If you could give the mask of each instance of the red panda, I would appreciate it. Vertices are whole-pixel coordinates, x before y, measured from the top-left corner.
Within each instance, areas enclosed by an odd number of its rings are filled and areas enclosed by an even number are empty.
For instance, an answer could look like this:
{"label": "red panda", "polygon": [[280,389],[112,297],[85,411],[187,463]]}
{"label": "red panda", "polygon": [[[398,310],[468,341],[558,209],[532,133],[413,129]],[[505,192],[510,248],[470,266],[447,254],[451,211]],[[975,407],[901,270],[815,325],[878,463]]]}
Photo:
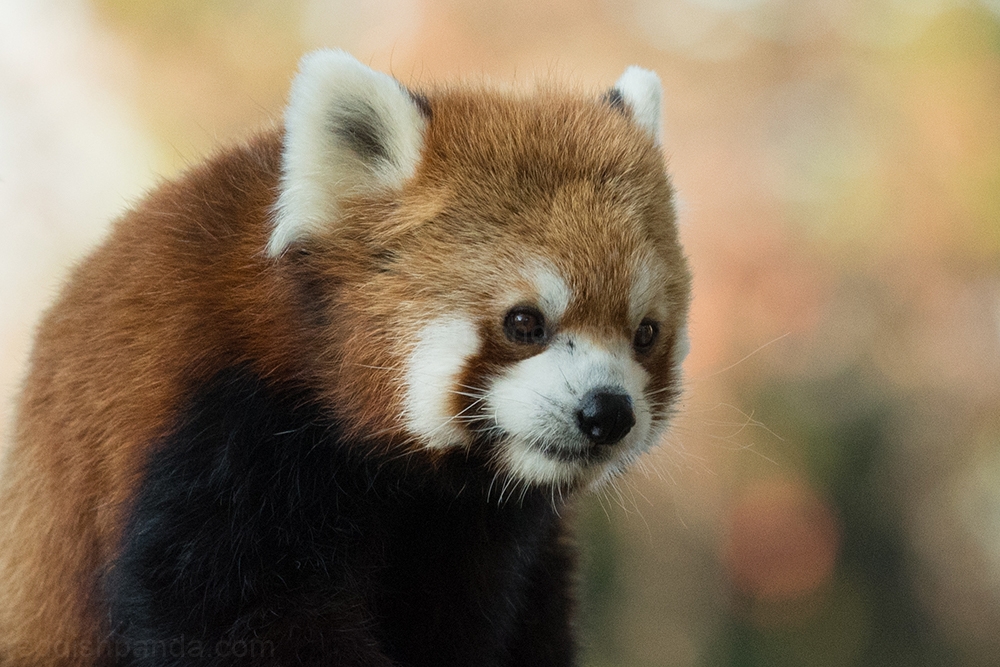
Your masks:
{"label": "red panda", "polygon": [[281,129],[261,134],[162,185],[118,221],[106,242],[78,267],[39,329],[0,486],[0,667],[79,665],[571,665],[575,659],[571,588],[573,553],[560,510],[579,491],[602,484],[658,442],[677,407],[691,280],[676,228],[672,192],[660,147],[660,85],[655,73],[630,67],[607,94],[586,95],[543,86],[528,94],[479,87],[447,87],[417,92],[337,51],[318,51],[302,59]]}

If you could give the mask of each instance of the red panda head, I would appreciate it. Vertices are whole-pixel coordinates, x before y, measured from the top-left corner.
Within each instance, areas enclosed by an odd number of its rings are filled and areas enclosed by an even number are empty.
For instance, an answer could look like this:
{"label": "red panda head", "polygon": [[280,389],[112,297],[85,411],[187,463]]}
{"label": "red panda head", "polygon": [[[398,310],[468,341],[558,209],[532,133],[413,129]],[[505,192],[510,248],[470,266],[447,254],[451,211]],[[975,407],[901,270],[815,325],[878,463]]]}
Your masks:
{"label": "red panda head", "polygon": [[286,117],[282,178],[267,252],[309,284],[315,307],[316,351],[312,361],[322,393],[343,424],[359,439],[385,443],[410,455],[441,459],[450,452],[478,451],[497,476],[517,484],[574,487],[599,481],[621,470],[660,439],[675,408],[684,354],[690,278],[677,236],[672,195],[659,143],[660,85],[654,73],[631,67],[605,95],[582,95],[544,88],[528,95],[468,88],[413,94],[389,76],[372,71],[342,52],[322,51],[306,57],[294,84]]}

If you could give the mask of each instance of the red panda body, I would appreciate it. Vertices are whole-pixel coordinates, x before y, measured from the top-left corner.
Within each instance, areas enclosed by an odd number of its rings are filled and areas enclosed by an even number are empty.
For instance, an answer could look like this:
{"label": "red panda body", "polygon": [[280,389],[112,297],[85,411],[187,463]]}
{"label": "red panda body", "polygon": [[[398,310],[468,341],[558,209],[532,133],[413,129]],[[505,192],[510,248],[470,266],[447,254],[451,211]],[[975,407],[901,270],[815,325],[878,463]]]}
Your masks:
{"label": "red panda body", "polygon": [[282,131],[256,137],[161,187],[119,221],[110,237],[77,271],[41,326],[18,410],[17,431],[0,480],[0,665],[569,665],[574,656],[569,585],[573,561],[559,512],[566,496],[617,473],[658,439],[675,408],[690,283],[676,234],[670,190],[658,144],[659,87],[652,74],[630,68],[609,95],[591,97],[544,90],[529,96],[459,88],[416,95],[338,52],[321,52],[304,59]]}

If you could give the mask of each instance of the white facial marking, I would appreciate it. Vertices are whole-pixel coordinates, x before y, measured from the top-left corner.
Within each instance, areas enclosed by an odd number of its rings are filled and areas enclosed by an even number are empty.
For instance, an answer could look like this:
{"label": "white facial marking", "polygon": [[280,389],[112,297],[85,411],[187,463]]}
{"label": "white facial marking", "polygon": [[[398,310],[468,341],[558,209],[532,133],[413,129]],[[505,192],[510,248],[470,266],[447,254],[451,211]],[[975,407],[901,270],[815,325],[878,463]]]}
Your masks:
{"label": "white facial marking", "polygon": [[629,305],[630,321],[636,327],[643,318],[651,316],[655,319],[662,319],[666,313],[658,312],[656,297],[660,296],[659,286],[663,284],[662,274],[656,265],[647,257],[633,262],[635,270],[629,295]]}
{"label": "white facial marking", "polygon": [[556,322],[564,314],[572,298],[572,292],[563,278],[550,262],[539,260],[530,265],[529,269],[525,273],[525,277],[534,287],[538,295],[538,306],[548,321]]}
{"label": "white facial marking", "polygon": [[690,341],[687,323],[679,330],[673,352],[672,359],[676,369],[679,369],[681,365],[688,355],[690,351]]}
{"label": "white facial marking", "polygon": [[[508,468],[519,478],[542,484],[556,484],[592,477],[651,447],[659,433],[653,435],[651,407],[644,393],[650,376],[633,357],[630,346],[625,342],[611,347],[598,344],[585,336],[567,333],[556,336],[546,350],[516,364],[494,382],[487,392],[485,403],[497,426],[508,436],[503,446],[502,455]],[[576,414],[582,399],[590,391],[599,388],[611,388],[627,393],[632,399],[636,423],[622,441],[607,449],[610,458],[585,467],[582,463],[562,459],[557,455],[584,457],[593,446],[577,426]]]}
{"label": "white facial marking", "polygon": [[461,372],[469,358],[478,351],[479,341],[475,326],[470,319],[452,316],[433,321],[421,329],[408,359],[406,373],[405,419],[410,432],[417,436],[426,447],[434,449],[468,444],[468,432],[461,427],[460,417],[452,414],[453,397],[456,391],[463,391],[457,385]]}

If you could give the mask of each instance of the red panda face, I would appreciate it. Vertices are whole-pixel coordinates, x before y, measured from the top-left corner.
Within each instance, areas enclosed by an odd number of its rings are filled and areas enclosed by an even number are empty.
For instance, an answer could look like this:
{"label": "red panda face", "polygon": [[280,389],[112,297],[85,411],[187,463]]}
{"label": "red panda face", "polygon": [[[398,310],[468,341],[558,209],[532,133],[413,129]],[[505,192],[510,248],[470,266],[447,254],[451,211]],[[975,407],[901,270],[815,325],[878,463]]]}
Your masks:
{"label": "red panda face", "polygon": [[330,295],[325,318],[324,350],[316,363],[324,366],[332,405],[357,434],[378,434],[409,453],[434,457],[453,451],[479,451],[495,473],[499,490],[524,485],[572,487],[596,483],[620,471],[659,440],[669,423],[680,389],[680,364],[685,354],[689,274],[676,235],[672,196],[659,147],[659,84],[653,74],[630,68],[608,96],[569,95],[546,90],[527,97],[488,91],[446,91],[415,98],[387,76],[369,71],[342,54],[327,54],[303,65],[289,109],[284,176],[269,252],[279,256],[290,246],[307,247]]}

